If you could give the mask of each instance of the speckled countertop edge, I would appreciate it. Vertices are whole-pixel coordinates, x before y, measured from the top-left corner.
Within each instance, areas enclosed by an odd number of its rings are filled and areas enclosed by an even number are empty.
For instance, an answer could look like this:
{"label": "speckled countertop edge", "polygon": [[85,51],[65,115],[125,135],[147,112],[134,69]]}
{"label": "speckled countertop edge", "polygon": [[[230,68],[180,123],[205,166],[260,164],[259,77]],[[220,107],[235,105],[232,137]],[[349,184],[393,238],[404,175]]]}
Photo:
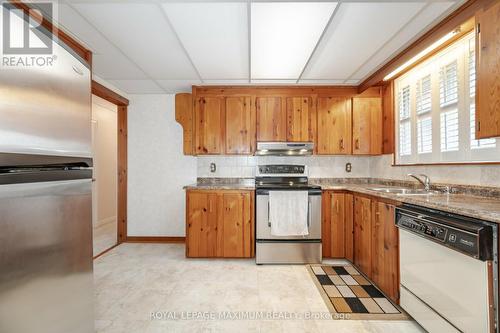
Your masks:
{"label": "speckled countertop edge", "polygon": [[[353,179],[328,179],[316,178],[309,181],[312,184],[321,186],[323,190],[343,190],[382,198],[398,202],[412,204],[448,212],[480,219],[497,223],[500,223],[500,197],[495,196],[499,189],[495,188],[486,188],[489,194],[493,193],[494,195],[483,196],[466,194],[446,193],[431,195],[400,195],[375,191],[370,188],[385,186],[389,187],[394,186],[411,186],[413,183],[408,184],[396,181],[371,179],[367,178]],[[200,178],[196,184],[185,186],[184,189],[226,190],[255,190],[254,178]],[[476,193],[486,193],[480,191]],[[465,188],[467,186],[459,185]]]}

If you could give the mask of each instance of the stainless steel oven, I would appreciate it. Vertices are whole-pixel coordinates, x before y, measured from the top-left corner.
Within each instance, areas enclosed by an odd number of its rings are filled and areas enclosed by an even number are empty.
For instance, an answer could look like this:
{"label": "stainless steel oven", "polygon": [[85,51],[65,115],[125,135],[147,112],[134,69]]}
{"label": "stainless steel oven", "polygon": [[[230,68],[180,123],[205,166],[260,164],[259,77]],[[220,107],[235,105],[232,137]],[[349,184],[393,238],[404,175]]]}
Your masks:
{"label": "stainless steel oven", "polygon": [[[321,247],[321,187],[308,184],[307,166],[287,165],[263,165],[257,167],[256,178],[256,264],[320,263],[322,258]],[[271,234],[271,222],[269,216],[270,205],[268,194],[273,191],[308,191],[307,220],[308,234],[304,236],[275,236]]]}

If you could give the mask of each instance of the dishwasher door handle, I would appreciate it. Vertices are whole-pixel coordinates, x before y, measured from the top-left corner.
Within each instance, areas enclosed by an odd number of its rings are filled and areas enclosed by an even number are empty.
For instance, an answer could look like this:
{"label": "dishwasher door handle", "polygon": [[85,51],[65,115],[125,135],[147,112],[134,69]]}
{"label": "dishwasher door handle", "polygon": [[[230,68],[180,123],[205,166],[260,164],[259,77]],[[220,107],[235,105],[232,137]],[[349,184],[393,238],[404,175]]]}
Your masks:
{"label": "dishwasher door handle", "polygon": [[270,212],[270,204],[269,200],[267,204],[268,212],[268,225],[269,229],[271,227]]}
{"label": "dishwasher door handle", "polygon": [[309,230],[310,226],[312,218],[311,202],[308,198],[308,204],[307,221],[307,226]]}

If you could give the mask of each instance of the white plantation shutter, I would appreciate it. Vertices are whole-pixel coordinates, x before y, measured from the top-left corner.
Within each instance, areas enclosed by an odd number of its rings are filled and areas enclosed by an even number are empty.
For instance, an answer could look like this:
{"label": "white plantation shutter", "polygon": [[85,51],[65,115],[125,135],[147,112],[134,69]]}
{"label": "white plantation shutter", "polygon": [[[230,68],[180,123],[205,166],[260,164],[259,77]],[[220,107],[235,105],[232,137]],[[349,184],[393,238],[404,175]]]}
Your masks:
{"label": "white plantation shutter", "polygon": [[443,67],[440,70],[440,102],[441,108],[458,102],[458,83],[457,64],[456,60]]}
{"label": "white plantation shutter", "polygon": [[396,102],[395,122],[397,131],[396,140],[397,153],[395,157],[396,164],[434,163],[500,161],[500,138],[475,140],[476,113],[475,104],[476,84],[475,51],[475,32],[471,32],[430,58],[419,64],[395,80]]}
{"label": "white plantation shutter", "polygon": [[401,156],[411,155],[411,132],[410,109],[410,86],[405,86],[400,90],[398,98],[399,100],[398,104],[399,112],[399,119],[400,123],[399,128],[399,152]]}
{"label": "white plantation shutter", "polygon": [[459,148],[459,142],[458,119],[458,111],[457,109],[441,113],[441,152],[457,151]]}

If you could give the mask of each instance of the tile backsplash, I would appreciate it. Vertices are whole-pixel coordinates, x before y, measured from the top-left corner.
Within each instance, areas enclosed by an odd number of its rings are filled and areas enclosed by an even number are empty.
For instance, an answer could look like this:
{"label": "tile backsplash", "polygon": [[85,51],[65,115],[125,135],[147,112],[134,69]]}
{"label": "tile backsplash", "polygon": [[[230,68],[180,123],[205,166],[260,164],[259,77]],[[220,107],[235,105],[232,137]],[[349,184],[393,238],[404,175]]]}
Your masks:
{"label": "tile backsplash", "polygon": [[[340,177],[344,178],[361,177],[370,177],[370,157],[360,156],[318,156],[296,157],[260,156],[199,156],[197,159],[197,176],[201,178],[214,177],[255,177],[255,166],[265,164],[290,164],[307,165],[309,169],[309,178],[335,178]],[[215,163],[216,167],[216,172],[210,172],[210,163]],[[352,167],[351,172],[346,172],[346,163],[351,163]]]}

